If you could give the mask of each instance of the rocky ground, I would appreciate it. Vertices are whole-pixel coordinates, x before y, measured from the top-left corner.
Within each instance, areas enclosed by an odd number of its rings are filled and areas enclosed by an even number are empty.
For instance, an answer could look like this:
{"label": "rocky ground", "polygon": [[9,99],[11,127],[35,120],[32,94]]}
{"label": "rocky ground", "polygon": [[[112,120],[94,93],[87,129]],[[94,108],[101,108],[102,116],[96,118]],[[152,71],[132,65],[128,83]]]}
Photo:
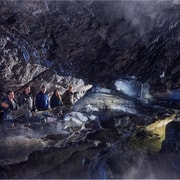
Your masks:
{"label": "rocky ground", "polygon": [[[110,179],[119,178],[175,178],[179,178],[180,174],[178,169],[180,165],[178,162],[179,156],[179,137],[178,132],[179,122],[179,110],[152,104],[146,104],[137,100],[133,100],[130,96],[127,100],[124,95],[120,96],[106,90],[106,92],[96,92],[92,89],[81,99],[77,102],[70,112],[58,117],[49,112],[40,113],[31,121],[31,125],[21,124],[16,124],[15,128],[8,128],[8,125],[1,125],[1,138],[0,142],[1,162],[0,178],[57,178],[59,179],[70,178],[106,178]],[[171,136],[172,130],[175,134]]]}

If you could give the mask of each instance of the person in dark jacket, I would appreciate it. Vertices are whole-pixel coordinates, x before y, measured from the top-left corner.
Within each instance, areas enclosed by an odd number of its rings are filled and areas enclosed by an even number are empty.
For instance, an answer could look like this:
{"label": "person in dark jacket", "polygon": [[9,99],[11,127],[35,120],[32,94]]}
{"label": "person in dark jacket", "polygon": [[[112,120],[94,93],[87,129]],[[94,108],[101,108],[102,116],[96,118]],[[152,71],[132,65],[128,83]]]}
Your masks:
{"label": "person in dark jacket", "polygon": [[49,98],[47,94],[46,93],[46,87],[44,86],[42,86],[39,93],[36,95],[36,100],[35,104],[37,108],[38,112],[39,111],[47,110],[49,107]]}
{"label": "person in dark jacket", "polygon": [[8,116],[10,113],[14,111],[19,109],[18,103],[16,102],[14,96],[15,98],[14,93],[13,91],[7,91],[6,96],[7,94],[6,100],[5,98],[4,102],[1,103],[1,105],[4,109],[3,119],[9,119]]}
{"label": "person in dark jacket", "polygon": [[4,109],[3,105],[4,103],[3,102],[6,98],[6,94],[4,92],[0,92],[0,121],[3,120]]}
{"label": "person in dark jacket", "polygon": [[29,124],[29,119],[32,115],[32,114],[28,109],[24,108],[19,108],[19,106],[17,102],[15,100],[14,96],[14,92],[12,91],[7,91],[7,95],[6,99],[2,102],[1,103],[2,108],[3,106],[4,111],[3,116],[3,120],[7,120],[11,122],[12,122],[12,126],[14,126],[14,122],[24,122],[28,123],[29,126],[30,122]]}
{"label": "person in dark jacket", "polygon": [[13,111],[9,110],[8,111],[9,106],[6,102],[5,103],[6,99],[0,103],[1,116],[1,120],[6,120],[7,118],[7,114]]}
{"label": "person in dark jacket", "polygon": [[71,85],[69,85],[67,90],[63,93],[62,98],[63,105],[73,105],[74,103],[74,93],[72,92],[73,86]]}
{"label": "person in dark jacket", "polygon": [[51,108],[56,108],[54,107],[62,106],[62,101],[59,90],[57,89],[55,89],[52,96],[51,96],[50,100],[50,104]]}
{"label": "person in dark jacket", "polygon": [[28,108],[31,112],[33,108],[33,101],[30,95],[30,86],[28,85],[27,84],[24,88],[23,92],[22,92],[18,98],[18,103],[20,107]]}

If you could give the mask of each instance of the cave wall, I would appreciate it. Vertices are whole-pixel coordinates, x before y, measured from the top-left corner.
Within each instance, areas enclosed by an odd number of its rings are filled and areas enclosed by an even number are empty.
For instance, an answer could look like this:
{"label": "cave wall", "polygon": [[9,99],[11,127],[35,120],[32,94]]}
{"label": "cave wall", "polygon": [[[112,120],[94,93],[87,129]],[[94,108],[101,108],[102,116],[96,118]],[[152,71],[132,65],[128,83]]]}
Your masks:
{"label": "cave wall", "polygon": [[[55,74],[65,77],[74,77],[79,79],[83,79],[85,83],[96,84],[103,84],[110,87],[116,79],[121,78],[134,77],[141,82],[150,82],[153,88],[170,86],[170,88],[179,86],[180,50],[180,33],[179,35],[180,25],[179,21],[180,15],[180,4],[176,1],[74,1],[42,1],[16,1],[1,1],[0,4],[0,59],[0,80],[2,85],[6,87],[16,86],[21,86],[32,80],[40,74],[48,69]],[[52,74],[46,73],[45,80]]]}

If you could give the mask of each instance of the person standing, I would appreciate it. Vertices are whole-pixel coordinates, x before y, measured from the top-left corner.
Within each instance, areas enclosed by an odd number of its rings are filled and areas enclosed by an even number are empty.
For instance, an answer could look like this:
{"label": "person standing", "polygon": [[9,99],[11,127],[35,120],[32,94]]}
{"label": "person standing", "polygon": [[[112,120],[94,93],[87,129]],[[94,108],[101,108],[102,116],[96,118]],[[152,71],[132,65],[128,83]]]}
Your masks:
{"label": "person standing", "polygon": [[11,119],[8,115],[12,112],[19,109],[18,103],[15,101],[15,96],[13,91],[7,91],[7,94],[6,92],[7,97],[5,98],[4,102],[1,103],[1,105],[4,109],[3,119],[5,120],[6,119]]}
{"label": "person standing", "polygon": [[73,86],[71,85],[69,85],[67,90],[63,93],[62,98],[63,105],[71,105],[71,107],[74,103],[74,93],[72,92],[73,88]]}
{"label": "person standing", "polygon": [[4,92],[0,92],[0,121],[3,120],[4,109],[3,105],[4,107],[4,103],[3,103],[6,97],[6,94]]}
{"label": "person standing", "polygon": [[35,104],[37,108],[38,112],[39,111],[47,110],[49,107],[49,98],[46,92],[46,87],[44,86],[43,85],[40,89],[39,93],[36,95],[36,99],[35,102],[36,100]]}
{"label": "person standing", "polygon": [[21,107],[23,107],[29,109],[31,112],[33,108],[33,101],[30,95],[30,90],[31,90],[29,85],[26,85],[24,88],[23,92],[22,92],[18,98],[18,103],[21,109]]}
{"label": "person standing", "polygon": [[25,108],[19,108],[19,106],[17,102],[15,100],[14,92],[12,91],[7,91],[7,95],[6,99],[2,102],[1,103],[2,108],[3,106],[4,111],[3,116],[3,120],[7,120],[11,122],[12,122],[12,127],[14,127],[14,122],[24,122],[28,123],[29,126],[30,124],[29,119],[32,115],[32,114],[29,109]]}
{"label": "person standing", "polygon": [[56,108],[54,107],[62,106],[63,102],[62,104],[62,101],[59,90],[57,89],[55,89],[52,96],[51,96],[50,100],[50,104],[51,108]]}

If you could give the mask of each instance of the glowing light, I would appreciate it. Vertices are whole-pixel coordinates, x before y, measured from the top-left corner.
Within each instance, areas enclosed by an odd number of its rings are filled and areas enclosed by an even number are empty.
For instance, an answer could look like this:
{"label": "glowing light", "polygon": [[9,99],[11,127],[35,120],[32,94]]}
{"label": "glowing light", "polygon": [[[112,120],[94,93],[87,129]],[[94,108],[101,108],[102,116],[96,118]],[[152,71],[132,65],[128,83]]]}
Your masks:
{"label": "glowing light", "polygon": [[135,96],[136,94],[136,92],[134,90],[132,85],[130,81],[129,82],[127,81],[123,81],[119,80],[115,82],[115,87],[116,85],[117,90],[123,92],[123,93],[128,95],[131,96]]}

